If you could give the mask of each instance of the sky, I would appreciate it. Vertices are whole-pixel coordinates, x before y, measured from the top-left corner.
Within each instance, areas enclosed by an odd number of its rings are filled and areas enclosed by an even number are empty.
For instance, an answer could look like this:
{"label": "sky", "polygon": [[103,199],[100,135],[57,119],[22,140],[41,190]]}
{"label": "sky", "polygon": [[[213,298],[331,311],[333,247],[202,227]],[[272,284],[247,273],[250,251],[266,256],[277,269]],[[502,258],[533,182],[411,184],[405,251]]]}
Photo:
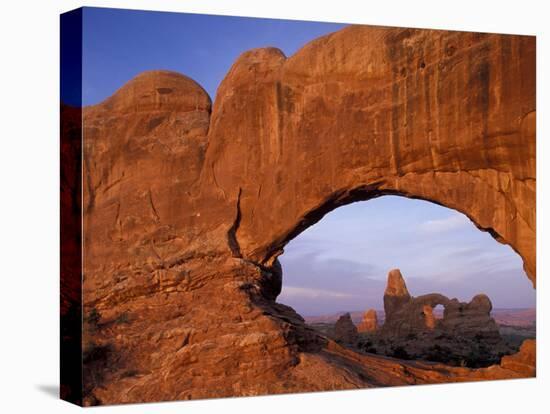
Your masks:
{"label": "sky", "polygon": [[283,268],[283,290],[277,301],[291,306],[304,316],[324,315],[345,311],[365,310],[369,308],[383,309],[383,296],[388,270],[400,268],[410,293],[414,296],[430,293],[441,293],[451,298],[455,297],[462,301],[469,301],[476,293],[485,293],[490,297],[494,308],[512,308],[535,307],[535,292],[522,267],[522,260],[509,246],[498,243],[490,234],[480,231],[464,214],[429,202],[394,196],[386,196],[343,206],[326,215],[321,221],[306,230],[288,244],[279,258]]}
{"label": "sky", "polygon": [[[338,208],[289,243],[280,259],[283,266],[283,290],[277,301],[293,306],[303,316],[331,313],[347,310],[363,310],[369,307],[381,309],[387,271],[396,267],[401,269],[412,295],[436,292],[467,301],[479,291],[488,294],[495,307],[532,307],[535,303],[535,292],[523,271],[521,260],[509,246],[499,244],[489,234],[480,232],[464,215],[428,202],[389,196]],[[142,71],[164,69],[183,73],[200,83],[214,100],[217,88],[234,61],[242,53],[252,48],[270,46],[279,47],[288,57],[312,39],[345,27],[341,24],[158,12],[134,11],[117,9],[83,8],[82,105],[97,104],[111,95],[120,87]]]}
{"label": "sky", "polygon": [[339,30],[346,25],[340,24],[206,15],[96,8],[83,8],[83,105],[97,104],[112,94],[126,82],[145,70],[172,70],[185,74],[199,83],[214,100],[216,90],[233,63],[240,54],[252,48],[271,46],[279,47],[288,57],[308,42],[320,36]]}

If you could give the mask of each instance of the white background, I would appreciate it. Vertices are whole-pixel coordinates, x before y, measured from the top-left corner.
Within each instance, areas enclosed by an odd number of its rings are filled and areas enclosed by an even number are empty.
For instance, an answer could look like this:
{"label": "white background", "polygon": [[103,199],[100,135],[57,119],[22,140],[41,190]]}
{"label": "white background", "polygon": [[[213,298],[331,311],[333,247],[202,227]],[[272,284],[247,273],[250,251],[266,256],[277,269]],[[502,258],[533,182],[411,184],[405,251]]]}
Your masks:
{"label": "white background", "polygon": [[[72,412],[80,409],[57,399],[59,328],[58,318],[59,224],[59,139],[58,134],[59,64],[59,14],[82,5],[79,1],[27,1],[5,0],[0,13],[0,131],[0,281],[0,411],[4,413],[33,412],[59,413]],[[538,62],[538,117],[538,172],[538,379],[413,387],[262,397],[136,405],[97,408],[105,413],[239,412],[276,413],[309,412],[346,413],[356,412],[521,413],[549,412],[550,393],[547,320],[548,310],[548,261],[544,255],[548,248],[548,221],[541,212],[548,211],[548,190],[543,189],[548,180],[548,129],[545,120],[548,110],[549,45],[548,12],[545,1],[428,1],[412,0],[252,1],[219,0],[183,1],[87,1],[84,5],[300,19],[337,22],[530,34],[537,34]]]}

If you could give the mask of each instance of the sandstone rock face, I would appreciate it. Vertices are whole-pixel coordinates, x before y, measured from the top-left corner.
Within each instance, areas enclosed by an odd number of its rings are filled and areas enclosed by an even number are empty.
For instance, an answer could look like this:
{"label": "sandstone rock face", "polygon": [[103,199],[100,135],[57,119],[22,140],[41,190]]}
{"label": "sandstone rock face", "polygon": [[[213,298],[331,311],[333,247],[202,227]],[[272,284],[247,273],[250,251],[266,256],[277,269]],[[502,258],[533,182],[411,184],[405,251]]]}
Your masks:
{"label": "sandstone rock face", "polygon": [[383,300],[384,304],[385,318],[391,321],[396,312],[409,302],[411,298],[401,273],[399,269],[394,269],[389,272]]}
{"label": "sandstone rock face", "polygon": [[502,358],[501,365],[502,368],[511,370],[520,373],[526,377],[531,377],[536,376],[536,341],[532,339],[527,339],[521,346],[519,352],[513,355],[505,356]]}
{"label": "sandstone rock face", "polygon": [[377,313],[374,309],[370,309],[363,314],[363,319],[357,327],[358,332],[375,332],[378,328],[378,320]]}
{"label": "sandstone rock face", "polygon": [[[118,90],[113,96],[100,105],[84,109],[84,196],[83,205],[85,222],[86,270],[90,275],[106,266],[119,266],[124,273],[131,268],[142,269],[151,275],[156,263],[189,248],[189,242],[183,237],[195,231],[192,224],[193,216],[189,217],[192,200],[189,195],[199,176],[206,148],[211,106],[207,93],[193,80],[177,73],[161,71],[143,73]],[[91,279],[84,289],[86,295],[104,295]],[[123,265],[124,257],[134,257],[129,266]]]}
{"label": "sandstone rock face", "polygon": [[[377,351],[387,354],[401,353],[401,357],[442,361],[450,363],[460,363],[476,367],[499,362],[501,356],[512,351],[500,336],[498,325],[490,315],[492,308],[491,300],[485,294],[478,294],[468,303],[460,302],[456,299],[451,299],[436,293],[414,297],[410,296],[401,273],[397,269],[389,272],[384,298],[386,317],[378,335],[381,340]],[[443,319],[437,319],[432,312],[436,305],[443,305],[444,309]]]}
{"label": "sandstone rock face", "polygon": [[200,180],[204,191],[210,189],[215,200],[201,218],[215,226],[235,218],[237,203],[241,212],[239,225],[235,233],[242,257],[269,266],[281,252],[287,242],[330,210],[347,203],[388,194],[419,198],[438,203],[464,213],[481,229],[508,244],[522,256],[528,276],[535,281],[535,43],[530,37],[406,29],[351,27],[311,42],[292,57],[286,58],[276,49],[253,50],[242,55],[233,66],[218,90],[209,133],[209,146]]}
{"label": "sandstone rock face", "polygon": [[338,342],[348,344],[353,344],[357,341],[358,337],[358,332],[357,328],[352,321],[351,317],[349,313],[344,313],[337,321],[334,327],[334,339]]}
{"label": "sandstone rock face", "polygon": [[250,50],[239,57],[220,86],[213,106],[206,92],[192,79],[168,71],[146,72],[128,83],[104,102],[83,111],[83,302],[86,325],[83,333],[85,405],[290,392],[525,376],[526,371],[516,363],[477,370],[359,355],[312,331],[292,309],[274,302],[281,288],[282,272],[277,259],[286,243],[329,211],[347,203],[390,194],[426,199],[463,212],[480,228],[520,253],[528,276],[535,282],[535,37],[373,27],[351,27],[313,41],[289,58],[276,48]]}

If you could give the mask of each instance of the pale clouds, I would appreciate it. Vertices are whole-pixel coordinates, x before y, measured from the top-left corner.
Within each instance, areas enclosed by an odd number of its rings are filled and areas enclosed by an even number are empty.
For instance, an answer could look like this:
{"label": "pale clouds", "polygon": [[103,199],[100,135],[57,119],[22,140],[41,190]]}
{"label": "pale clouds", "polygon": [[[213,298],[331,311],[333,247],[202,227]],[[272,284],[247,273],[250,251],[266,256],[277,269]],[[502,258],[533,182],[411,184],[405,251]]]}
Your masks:
{"label": "pale clouds", "polygon": [[299,299],[333,299],[352,298],[356,296],[352,294],[330,290],[319,289],[306,287],[289,286],[285,286],[284,293],[285,298],[294,300]]}
{"label": "pale clouds", "polygon": [[419,227],[422,232],[429,233],[441,233],[450,231],[458,229],[468,225],[472,225],[471,221],[464,215],[459,213],[455,213],[445,218],[425,221],[426,222],[421,223]]}
{"label": "pale clouds", "polygon": [[294,307],[301,315],[315,315],[340,311],[383,307],[382,300],[388,271],[393,268],[401,268],[413,295],[436,292],[468,301],[475,293],[484,292],[490,297],[495,307],[532,307],[535,303],[535,292],[523,271],[521,258],[508,246],[499,243],[488,233],[480,231],[464,214],[427,202],[387,196],[338,208],[289,243],[280,259],[283,269],[283,289],[278,301]]}

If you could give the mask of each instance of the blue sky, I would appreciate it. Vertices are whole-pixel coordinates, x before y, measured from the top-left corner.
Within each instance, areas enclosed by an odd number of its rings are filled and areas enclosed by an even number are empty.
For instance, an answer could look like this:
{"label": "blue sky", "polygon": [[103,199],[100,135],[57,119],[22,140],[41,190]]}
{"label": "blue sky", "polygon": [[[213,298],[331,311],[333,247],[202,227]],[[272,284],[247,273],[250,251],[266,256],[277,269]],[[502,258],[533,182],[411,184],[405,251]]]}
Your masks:
{"label": "blue sky", "polygon": [[98,104],[126,82],[141,72],[147,70],[161,69],[177,71],[191,77],[204,87],[213,100],[219,84],[237,57],[246,50],[259,47],[272,46],[280,48],[288,57],[308,42],[320,36],[340,29],[346,25],[339,24],[267,19],[160,12],[132,11],[119,9],[85,8],[83,22],[83,105]]}
{"label": "blue sky", "polygon": [[285,252],[280,258],[283,268],[283,291],[277,300],[293,307],[301,314],[307,316],[331,313],[347,310],[383,309],[382,299],[388,271],[393,268],[400,268],[412,296],[435,292],[467,302],[477,293],[485,293],[491,298],[494,307],[532,307],[535,303],[535,291],[523,271],[521,258],[509,246],[498,243],[487,233],[479,231],[469,219],[461,213],[429,202],[394,196],[387,196],[341,207],[328,214],[317,224],[307,229],[285,247]]}
{"label": "blue sky", "polygon": [[[305,316],[348,310],[360,310],[368,307],[381,308],[386,275],[391,268],[401,268],[412,295],[435,292],[465,300],[480,292],[488,293],[495,307],[529,307],[535,304],[535,292],[523,271],[520,258],[507,246],[499,244],[489,234],[480,232],[466,217],[456,212],[427,202],[388,196],[339,208],[289,243],[281,259],[284,273],[283,291],[278,300],[292,306]],[[217,88],[232,64],[241,53],[254,47],[278,46],[288,57],[312,39],[345,27],[340,24],[171,13],[92,8],[85,8],[83,15],[83,105],[96,104],[113,94],[119,87],[142,71],[160,69],[173,70],[190,76],[203,86],[214,100]]]}

